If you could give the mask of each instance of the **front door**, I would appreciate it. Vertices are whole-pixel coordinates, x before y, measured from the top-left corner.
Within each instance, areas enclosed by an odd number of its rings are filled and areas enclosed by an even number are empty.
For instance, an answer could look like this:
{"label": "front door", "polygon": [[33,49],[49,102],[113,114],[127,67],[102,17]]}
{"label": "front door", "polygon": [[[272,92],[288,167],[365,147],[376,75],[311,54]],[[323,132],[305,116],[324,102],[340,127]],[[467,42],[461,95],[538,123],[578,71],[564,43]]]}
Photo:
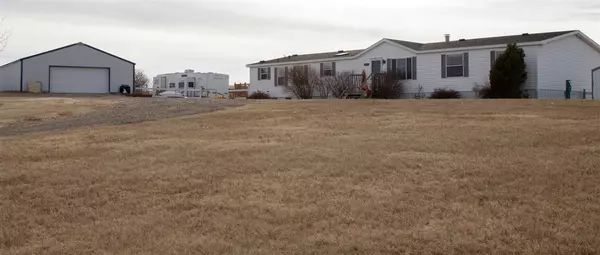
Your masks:
{"label": "front door", "polygon": [[600,67],[598,67],[598,68],[592,71],[592,85],[593,99],[600,100]]}
{"label": "front door", "polygon": [[375,60],[377,61],[372,61],[372,72],[373,76],[376,74],[380,74],[381,72],[381,61],[379,60]]}

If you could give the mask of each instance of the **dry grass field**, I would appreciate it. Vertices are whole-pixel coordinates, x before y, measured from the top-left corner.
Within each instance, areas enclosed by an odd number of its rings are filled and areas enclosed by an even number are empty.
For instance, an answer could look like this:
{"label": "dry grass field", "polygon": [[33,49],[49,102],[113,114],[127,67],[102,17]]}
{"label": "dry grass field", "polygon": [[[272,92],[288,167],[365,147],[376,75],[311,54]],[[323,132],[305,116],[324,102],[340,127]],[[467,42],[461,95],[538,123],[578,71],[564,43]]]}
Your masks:
{"label": "dry grass field", "polygon": [[61,117],[70,116],[83,113],[88,112],[97,107],[108,106],[115,102],[106,98],[108,97],[86,98],[82,97],[78,98],[66,97],[23,97],[6,94],[5,97],[0,97],[0,127],[11,123],[20,122],[34,122]]}
{"label": "dry grass field", "polygon": [[403,100],[397,101],[264,101],[210,113],[126,125],[89,127],[0,138],[0,254],[377,254],[400,253],[433,254],[600,254],[600,102],[515,100],[459,101]]}

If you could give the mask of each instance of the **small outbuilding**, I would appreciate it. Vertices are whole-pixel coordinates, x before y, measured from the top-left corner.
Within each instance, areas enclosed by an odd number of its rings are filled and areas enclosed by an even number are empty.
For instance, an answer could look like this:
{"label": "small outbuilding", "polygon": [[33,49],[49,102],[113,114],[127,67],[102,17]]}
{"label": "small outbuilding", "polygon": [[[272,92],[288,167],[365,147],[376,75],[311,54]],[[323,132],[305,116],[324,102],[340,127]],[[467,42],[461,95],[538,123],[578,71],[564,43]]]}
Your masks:
{"label": "small outbuilding", "polygon": [[41,88],[41,92],[54,93],[88,93],[92,94],[107,93],[117,93],[122,85],[127,85],[133,89],[135,68],[135,63],[86,44],[80,42],[17,60],[0,67],[0,91],[18,91],[25,92],[30,90],[29,85],[35,84]]}

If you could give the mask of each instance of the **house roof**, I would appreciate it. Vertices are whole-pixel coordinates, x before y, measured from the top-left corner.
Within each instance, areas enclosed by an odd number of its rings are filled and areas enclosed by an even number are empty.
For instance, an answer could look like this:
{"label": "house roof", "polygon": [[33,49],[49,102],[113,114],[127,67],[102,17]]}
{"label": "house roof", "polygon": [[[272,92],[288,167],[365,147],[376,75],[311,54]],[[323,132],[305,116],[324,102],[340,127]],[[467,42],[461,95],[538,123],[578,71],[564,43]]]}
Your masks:
{"label": "house roof", "polygon": [[406,47],[412,49],[416,51],[418,51],[422,48],[424,44],[420,43],[407,41],[385,38],[387,40],[391,41],[395,43]]}
{"label": "house roof", "polygon": [[341,56],[336,56],[336,54],[340,54],[340,51],[319,53],[307,54],[294,55],[265,61],[261,61],[253,64],[268,64],[281,63],[292,62],[312,60],[324,59],[340,57],[351,57],[355,56],[364,51],[364,49],[358,50],[352,50],[342,51],[349,54]]}
{"label": "house roof", "polygon": [[135,65],[135,63],[131,61],[125,59],[109,53],[81,42],[77,42],[79,43],[76,43],[65,46],[51,50],[40,53],[26,57],[22,58],[6,64],[0,67],[2,67],[21,61],[39,56],[61,50],[67,48],[79,45],[85,46],[105,54],[124,61]]}
{"label": "house roof", "polygon": [[565,31],[542,33],[528,34],[493,37],[483,38],[467,39],[464,41],[457,41],[443,42],[431,43],[423,44],[418,50],[424,51],[429,50],[434,50],[447,49],[469,47],[485,46],[494,45],[500,45],[516,43],[520,43],[535,42],[543,41],[566,34],[571,33],[576,31],[572,30],[570,31]]}
{"label": "house roof", "polygon": [[[446,42],[420,43],[386,38],[383,39],[416,51],[444,50],[449,49],[471,47],[498,45],[503,45],[513,43],[541,42],[549,39],[577,31],[578,30],[571,30],[569,31],[564,31],[541,33],[526,34],[494,37],[469,39]],[[274,59],[270,60],[257,62],[249,65],[256,65],[280,63],[328,59],[335,58],[338,52],[326,52],[324,53],[306,54]],[[351,53],[342,57],[353,57],[362,53],[366,49],[348,51],[347,52]]]}

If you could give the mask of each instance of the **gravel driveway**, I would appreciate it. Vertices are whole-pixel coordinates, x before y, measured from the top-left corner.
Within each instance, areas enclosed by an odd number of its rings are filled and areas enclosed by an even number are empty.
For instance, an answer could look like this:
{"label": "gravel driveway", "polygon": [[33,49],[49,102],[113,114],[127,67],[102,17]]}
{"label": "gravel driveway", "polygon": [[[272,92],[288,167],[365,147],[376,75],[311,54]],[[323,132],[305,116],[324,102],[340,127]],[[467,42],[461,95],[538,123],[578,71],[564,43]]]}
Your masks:
{"label": "gravel driveway", "polygon": [[230,107],[236,107],[244,105],[246,101],[236,100],[192,99],[139,98],[128,98],[126,99],[118,99],[118,102],[112,106],[101,108],[95,111],[80,115],[36,122],[18,122],[10,124],[0,128],[0,136],[11,136],[36,132],[61,130],[86,126],[105,125],[116,125],[141,122],[210,112]]}

